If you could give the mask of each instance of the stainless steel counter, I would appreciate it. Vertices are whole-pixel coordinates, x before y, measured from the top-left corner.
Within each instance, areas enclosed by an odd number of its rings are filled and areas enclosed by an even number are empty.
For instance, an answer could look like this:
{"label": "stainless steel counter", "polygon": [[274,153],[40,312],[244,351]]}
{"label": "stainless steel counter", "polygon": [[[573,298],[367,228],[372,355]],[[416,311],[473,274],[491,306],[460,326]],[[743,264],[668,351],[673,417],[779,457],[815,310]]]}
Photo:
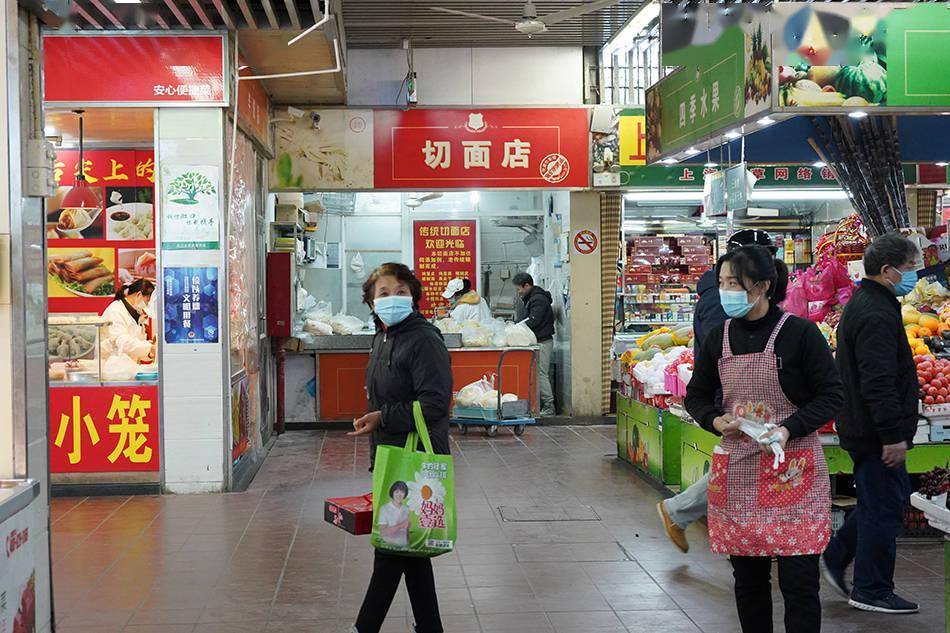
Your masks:
{"label": "stainless steel counter", "polygon": [[39,481],[31,479],[21,480],[0,480],[0,523],[2,523],[26,507],[39,495],[40,489]]}

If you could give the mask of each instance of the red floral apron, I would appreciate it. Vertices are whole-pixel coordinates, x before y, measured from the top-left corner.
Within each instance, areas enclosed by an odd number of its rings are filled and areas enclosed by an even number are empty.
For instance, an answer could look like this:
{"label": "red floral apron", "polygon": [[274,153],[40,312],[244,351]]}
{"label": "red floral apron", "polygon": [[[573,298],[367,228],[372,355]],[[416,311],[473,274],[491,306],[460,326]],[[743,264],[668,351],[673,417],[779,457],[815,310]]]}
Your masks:
{"label": "red floral apron", "polygon": [[[785,463],[773,470],[773,453],[763,453],[758,442],[723,438],[713,457],[708,496],[709,500],[708,520],[711,548],[714,553],[744,556],[791,556],[823,553],[830,537],[830,479],[821,444],[815,432],[806,437],[790,440],[785,449]],[[797,409],[785,396],[781,389],[778,370],[782,360],[774,354],[775,341],[789,314],[785,313],[774,329],[762,353],[732,355],[729,334],[731,320],[725,323],[722,354],[718,365],[723,391],[723,408],[729,412],[740,411],[744,417],[758,421],[777,423],[795,413]]]}

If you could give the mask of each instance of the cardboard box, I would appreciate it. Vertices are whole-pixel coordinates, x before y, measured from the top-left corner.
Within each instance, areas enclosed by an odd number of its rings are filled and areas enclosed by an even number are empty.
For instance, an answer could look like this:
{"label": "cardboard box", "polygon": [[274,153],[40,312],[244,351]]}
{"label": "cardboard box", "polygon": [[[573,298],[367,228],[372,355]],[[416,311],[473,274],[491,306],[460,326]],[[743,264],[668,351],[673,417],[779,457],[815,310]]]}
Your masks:
{"label": "cardboard box", "polygon": [[325,521],[341,528],[351,534],[357,535],[370,534],[372,530],[373,507],[372,502],[372,493],[360,496],[325,499]]}

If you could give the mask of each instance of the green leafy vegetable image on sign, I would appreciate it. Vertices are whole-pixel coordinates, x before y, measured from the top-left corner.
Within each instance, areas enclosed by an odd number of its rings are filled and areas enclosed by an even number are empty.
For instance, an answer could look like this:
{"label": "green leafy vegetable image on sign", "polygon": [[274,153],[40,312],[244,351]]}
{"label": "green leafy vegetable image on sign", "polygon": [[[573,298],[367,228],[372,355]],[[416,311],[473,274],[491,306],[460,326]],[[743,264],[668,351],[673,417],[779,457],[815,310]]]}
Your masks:
{"label": "green leafy vegetable image on sign", "polygon": [[173,196],[185,196],[185,197],[171,200],[178,204],[194,205],[198,203],[197,196],[201,194],[208,195],[213,195],[217,192],[214,184],[205,176],[197,172],[186,172],[173,180],[170,184],[168,189],[168,193]]}

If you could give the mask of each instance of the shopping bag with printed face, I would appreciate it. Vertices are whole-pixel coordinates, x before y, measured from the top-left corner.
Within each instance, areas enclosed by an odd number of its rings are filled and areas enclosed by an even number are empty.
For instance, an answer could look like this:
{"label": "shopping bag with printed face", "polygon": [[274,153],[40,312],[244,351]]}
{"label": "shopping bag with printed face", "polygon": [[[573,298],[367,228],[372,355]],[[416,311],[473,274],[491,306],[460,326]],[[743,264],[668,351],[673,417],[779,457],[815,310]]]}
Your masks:
{"label": "shopping bag with printed face", "polygon": [[[373,475],[373,527],[371,540],[374,547],[388,553],[422,557],[434,557],[454,550],[457,530],[454,491],[454,473],[452,456],[434,454],[420,404],[415,401],[413,409],[417,432],[409,433],[405,447],[377,446]],[[416,451],[421,442],[424,452]]]}

